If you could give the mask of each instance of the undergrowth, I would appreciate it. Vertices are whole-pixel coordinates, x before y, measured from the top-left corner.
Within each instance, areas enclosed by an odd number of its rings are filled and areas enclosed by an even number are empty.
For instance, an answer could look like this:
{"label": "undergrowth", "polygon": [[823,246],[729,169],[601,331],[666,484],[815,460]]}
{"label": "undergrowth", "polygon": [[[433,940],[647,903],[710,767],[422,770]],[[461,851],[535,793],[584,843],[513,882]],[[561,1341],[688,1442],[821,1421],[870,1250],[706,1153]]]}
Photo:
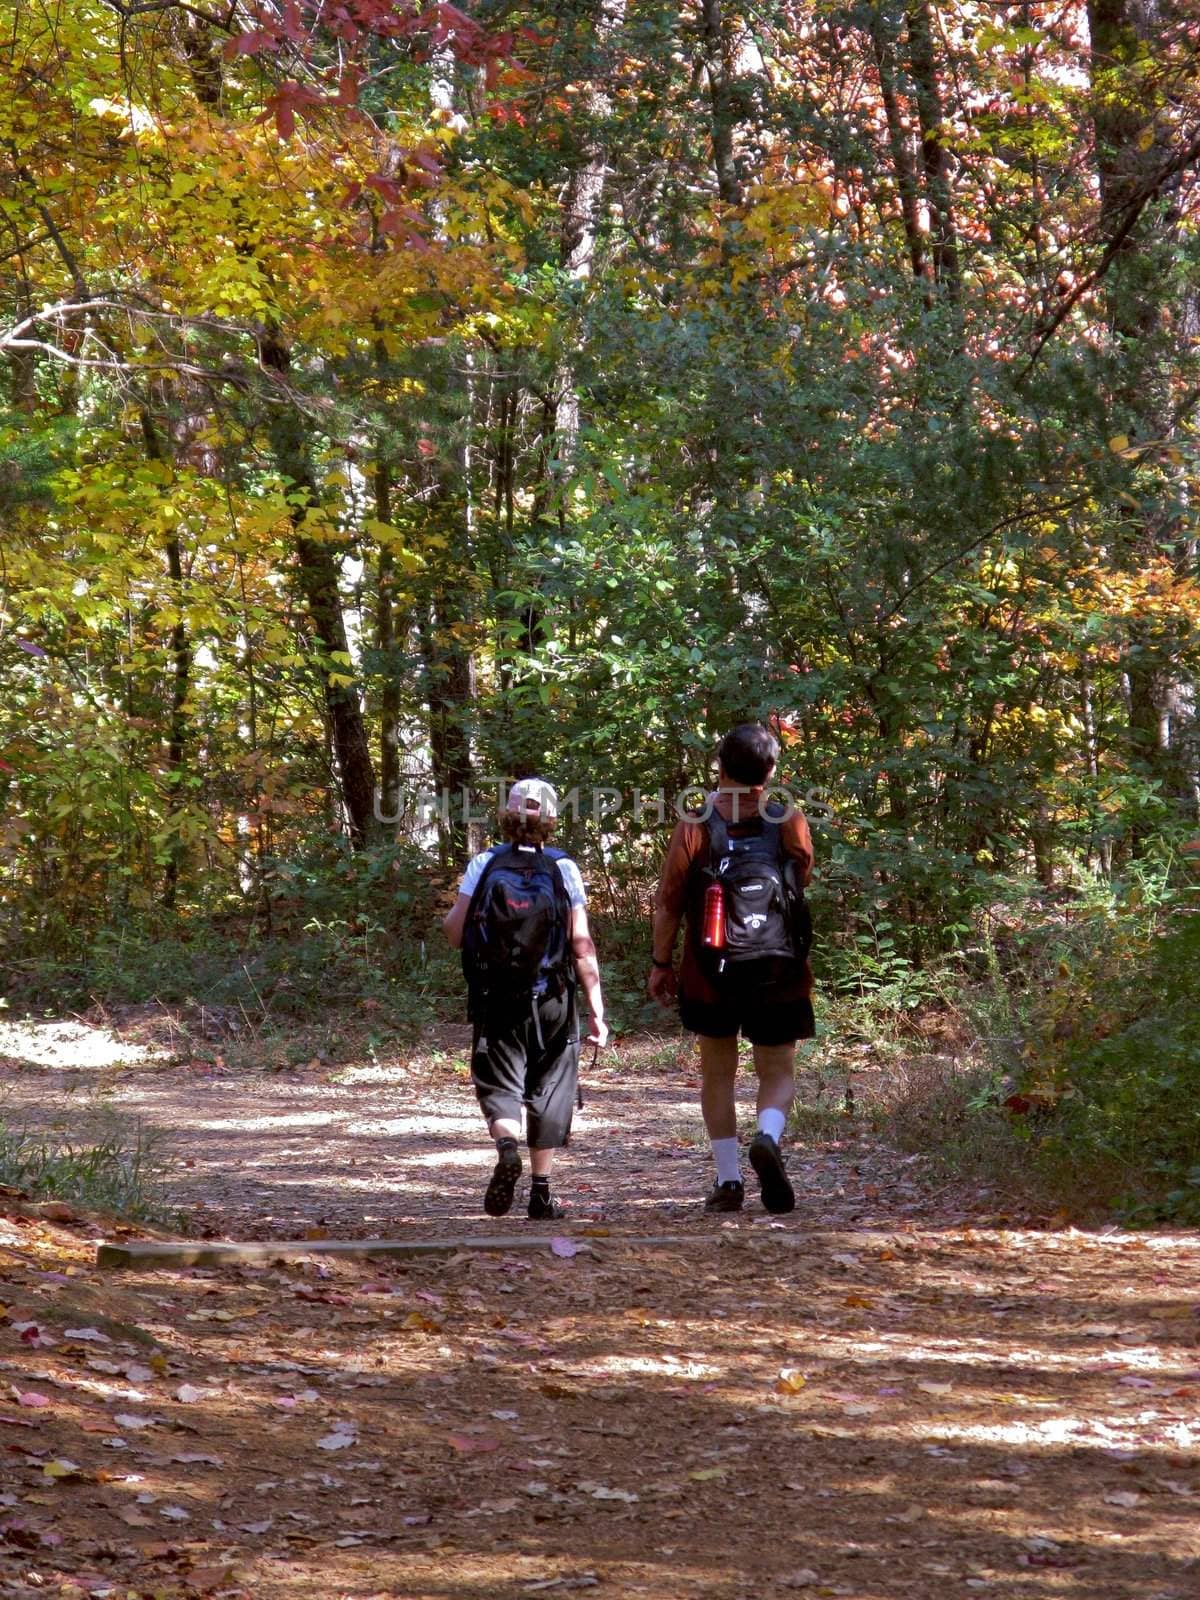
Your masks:
{"label": "undergrowth", "polygon": [[[1114,882],[1076,878],[1051,896],[997,880],[995,897],[938,957],[915,961],[895,928],[863,916],[842,929],[817,929],[818,1039],[802,1053],[795,1126],[813,1138],[861,1128],[929,1158],[938,1171],[1033,1211],[1116,1215],[1132,1223],[1200,1221],[1200,923],[1194,870],[1165,844]],[[458,954],[445,945],[438,925],[453,884],[431,896],[405,860],[359,866],[334,890],[319,868],[291,869],[267,933],[255,919],[196,918],[103,930],[71,955],[50,959],[25,954],[9,965],[7,983],[14,1010],[78,1010],[146,1004],[175,1009],[185,1047],[233,1070],[277,1069],[316,1059],[322,1064],[401,1057],[436,1024],[465,1020],[465,995]],[[678,1024],[646,999],[650,928],[645,919],[595,918],[609,1022],[616,1034],[673,1034]],[[116,1170],[97,1155],[96,1171]]]}
{"label": "undergrowth", "polygon": [[926,1154],[936,1170],[1025,1212],[1116,1217],[1130,1224],[1200,1222],[1200,918],[1194,879],[1178,856],[1164,848],[1120,883],[1089,882],[1042,906],[1000,902],[979,920],[976,939],[910,976],[896,958],[856,939],[843,951],[818,1040],[803,1069],[795,1119],[799,1131],[826,1138],[850,1126],[865,1126],[906,1150]]}
{"label": "undergrowth", "polygon": [[18,1190],[35,1200],[60,1200],[87,1210],[98,1211],[139,1222],[168,1222],[174,1219],[167,1202],[167,1182],[172,1164],[162,1136],[137,1124],[130,1127],[102,1117],[90,1132],[71,1137],[0,1121],[0,1183]]}

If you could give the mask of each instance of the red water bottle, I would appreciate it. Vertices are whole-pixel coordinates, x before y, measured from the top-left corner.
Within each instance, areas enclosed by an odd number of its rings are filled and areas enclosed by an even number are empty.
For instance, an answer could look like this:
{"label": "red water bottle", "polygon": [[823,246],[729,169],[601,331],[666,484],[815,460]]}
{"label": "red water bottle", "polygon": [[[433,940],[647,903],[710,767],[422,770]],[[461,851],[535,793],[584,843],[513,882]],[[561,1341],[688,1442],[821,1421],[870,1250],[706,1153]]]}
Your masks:
{"label": "red water bottle", "polygon": [[725,933],[724,894],[722,885],[714,882],[706,889],[704,901],[704,912],[701,944],[708,948],[720,950],[725,946]]}

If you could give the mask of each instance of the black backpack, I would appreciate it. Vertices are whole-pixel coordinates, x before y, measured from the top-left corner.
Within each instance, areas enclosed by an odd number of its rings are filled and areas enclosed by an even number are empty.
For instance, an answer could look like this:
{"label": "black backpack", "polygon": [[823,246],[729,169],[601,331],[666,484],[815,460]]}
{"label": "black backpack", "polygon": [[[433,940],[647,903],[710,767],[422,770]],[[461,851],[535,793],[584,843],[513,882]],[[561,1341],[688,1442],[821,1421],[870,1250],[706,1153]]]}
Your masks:
{"label": "black backpack", "polygon": [[570,901],[557,862],[564,852],[527,846],[506,845],[497,849],[486,864],[470,901],[464,929],[462,960],[469,994],[469,1017],[475,1021],[499,1004],[516,1009],[542,997],[562,994],[569,987],[573,970],[569,949]]}
{"label": "black backpack", "polygon": [[[697,954],[703,971],[714,983],[725,979],[766,984],[786,980],[807,957],[812,943],[811,919],[795,860],[783,853],[780,818],[769,812],[754,819],[753,831],[733,839],[724,820],[714,811],[705,821],[708,837],[708,863],[697,873],[691,920]],[[705,892],[715,882],[724,890],[724,947],[716,950],[702,943]]]}

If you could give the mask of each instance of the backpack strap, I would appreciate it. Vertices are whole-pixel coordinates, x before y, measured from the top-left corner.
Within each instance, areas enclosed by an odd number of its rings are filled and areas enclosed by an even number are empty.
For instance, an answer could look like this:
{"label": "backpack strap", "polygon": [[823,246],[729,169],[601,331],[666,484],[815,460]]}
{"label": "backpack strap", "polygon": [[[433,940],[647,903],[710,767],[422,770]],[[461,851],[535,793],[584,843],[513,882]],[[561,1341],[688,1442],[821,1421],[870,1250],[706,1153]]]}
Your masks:
{"label": "backpack strap", "polygon": [[488,859],[485,863],[472,893],[467,914],[468,921],[479,902],[486,879],[497,862],[511,847],[505,844],[501,844],[490,848],[488,855]]}
{"label": "backpack strap", "polygon": [[705,820],[703,824],[707,831],[709,846],[709,865],[712,869],[714,864],[728,853],[729,843],[729,833],[725,821],[714,808]]}

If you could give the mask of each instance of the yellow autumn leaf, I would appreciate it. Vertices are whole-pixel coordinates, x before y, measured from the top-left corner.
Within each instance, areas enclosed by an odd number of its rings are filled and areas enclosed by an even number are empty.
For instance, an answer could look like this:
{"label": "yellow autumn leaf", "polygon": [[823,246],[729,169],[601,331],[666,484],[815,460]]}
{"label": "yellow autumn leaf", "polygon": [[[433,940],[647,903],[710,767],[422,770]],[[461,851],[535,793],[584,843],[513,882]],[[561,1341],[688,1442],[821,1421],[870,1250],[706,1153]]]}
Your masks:
{"label": "yellow autumn leaf", "polygon": [[1129,447],[1129,439],[1128,435],[1122,433],[1115,435],[1108,440],[1108,447],[1111,452],[1119,454]]}

